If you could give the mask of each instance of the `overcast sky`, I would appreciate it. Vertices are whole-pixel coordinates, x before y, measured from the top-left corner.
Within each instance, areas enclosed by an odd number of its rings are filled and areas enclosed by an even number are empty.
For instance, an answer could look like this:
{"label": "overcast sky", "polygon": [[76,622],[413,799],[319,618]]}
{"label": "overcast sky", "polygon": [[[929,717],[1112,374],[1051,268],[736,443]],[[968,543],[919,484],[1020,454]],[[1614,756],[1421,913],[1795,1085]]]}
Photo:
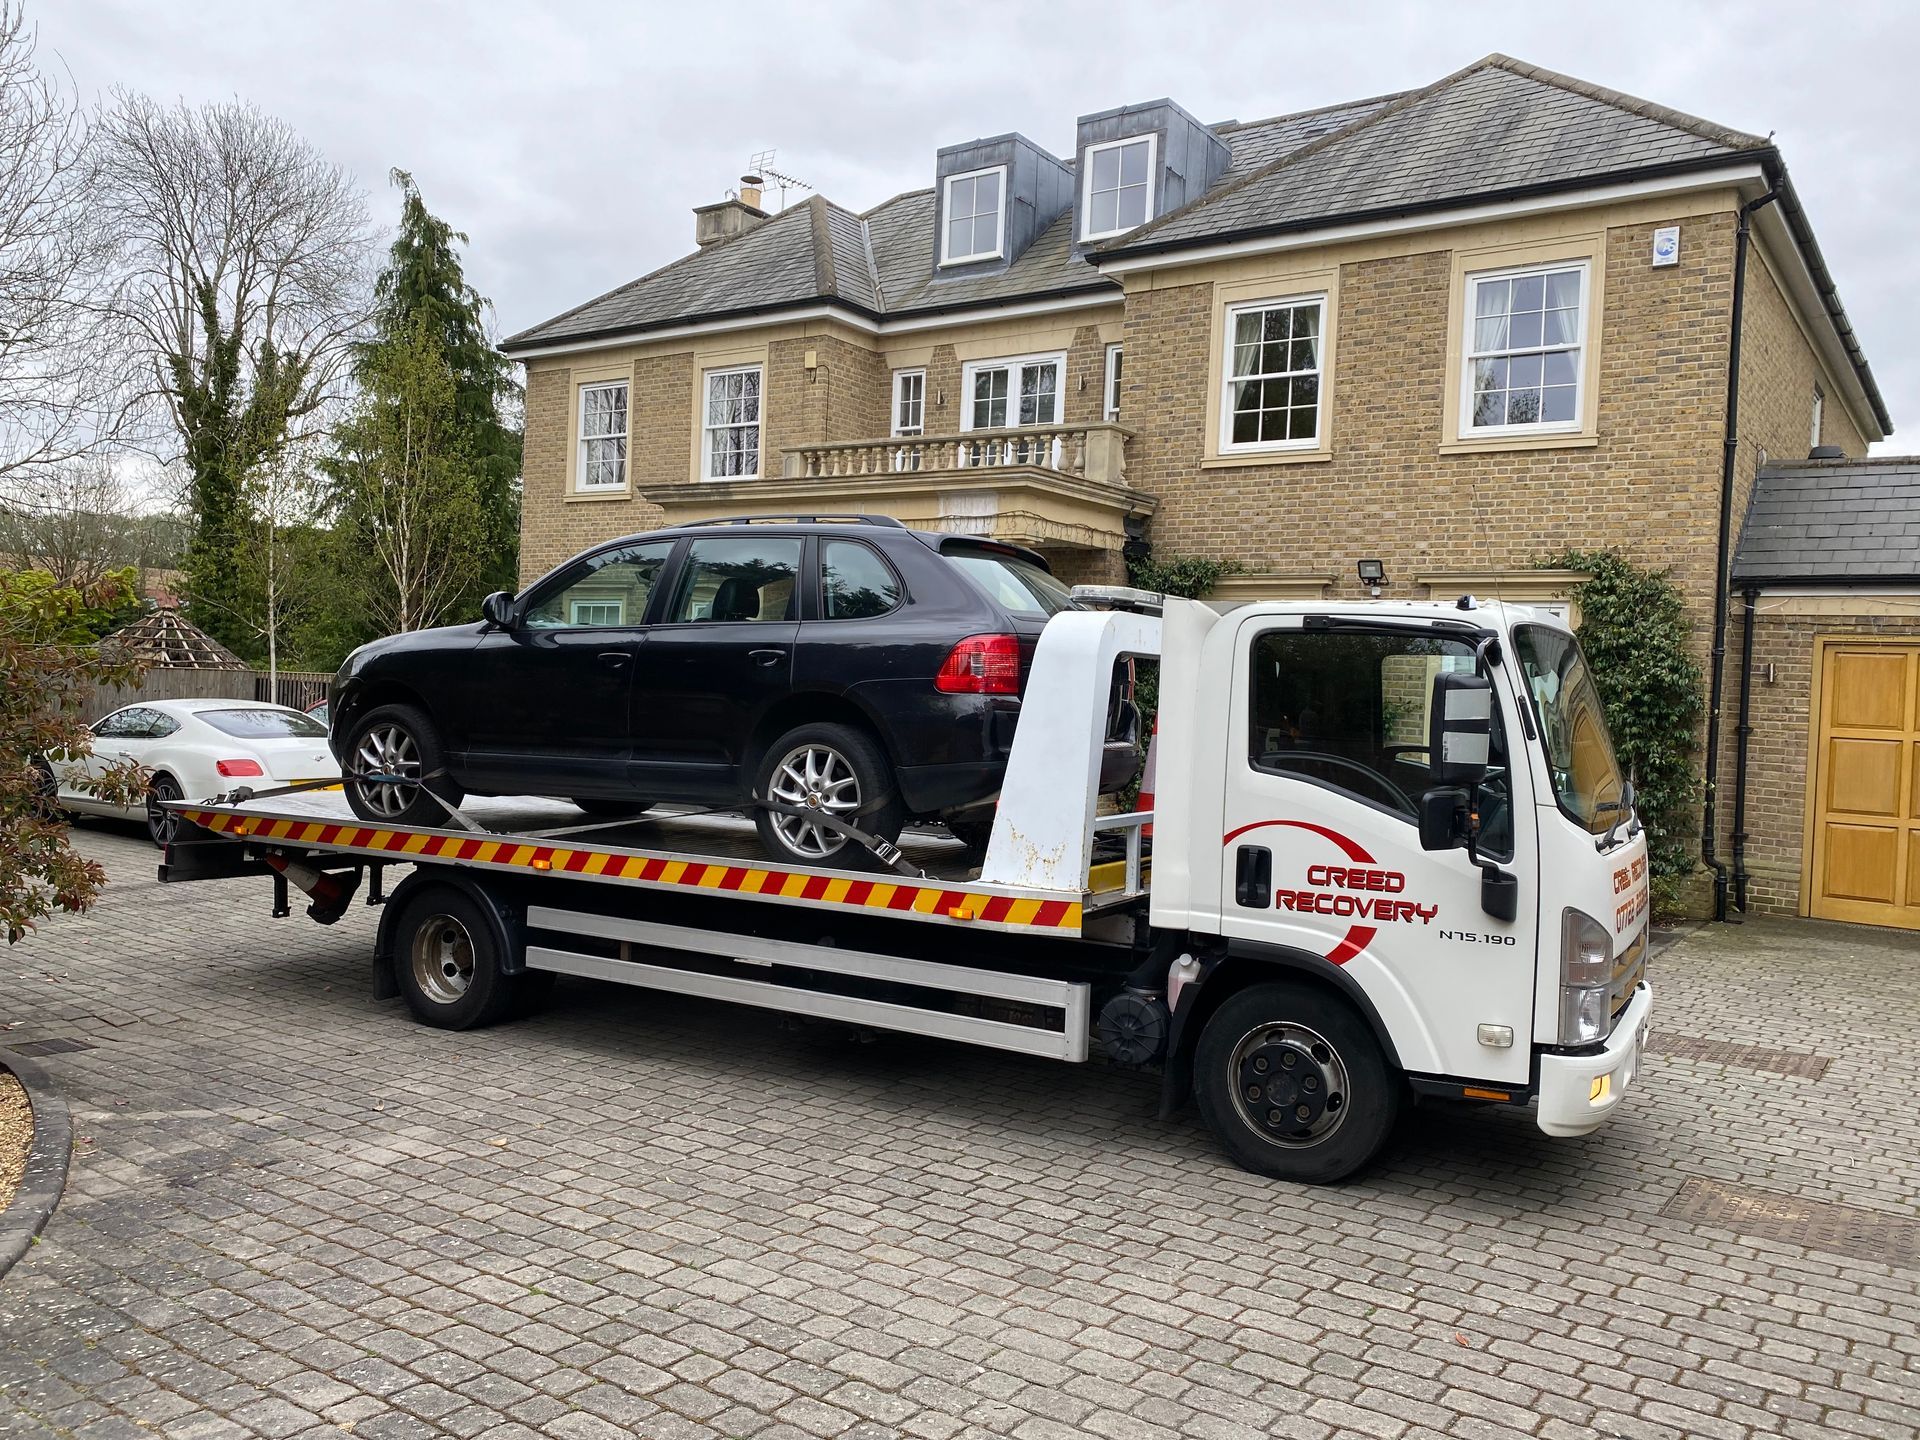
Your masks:
{"label": "overcast sky", "polygon": [[1057,154],[1071,154],[1076,115],[1166,94],[1205,120],[1252,119],[1426,84],[1494,49],[1755,133],[1774,131],[1901,433],[1881,451],[1920,451],[1920,271],[1911,258],[1920,180],[1920,126],[1914,123],[1920,5],[1778,1],[1581,5],[1451,3],[1178,5],[1154,0],[913,6],[902,3],[487,3],[229,0],[27,0],[49,59],[56,53],[89,98],[123,84],[165,99],[246,98],[284,119],[359,177],[382,224],[398,210],[387,170],[410,169],[431,208],[470,234],[468,276],[496,305],[501,334],[522,329],[690,250],[693,206],[721,199],[756,151],[777,149],[774,165],[856,211],[930,182],[937,146],[1016,129]]}

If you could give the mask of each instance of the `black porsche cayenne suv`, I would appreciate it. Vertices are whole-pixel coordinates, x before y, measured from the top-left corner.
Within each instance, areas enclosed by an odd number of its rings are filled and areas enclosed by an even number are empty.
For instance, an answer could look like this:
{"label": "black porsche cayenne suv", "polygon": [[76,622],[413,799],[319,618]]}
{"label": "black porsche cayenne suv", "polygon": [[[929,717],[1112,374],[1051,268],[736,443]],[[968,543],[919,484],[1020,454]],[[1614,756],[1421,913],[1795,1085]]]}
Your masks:
{"label": "black porsche cayenne suv", "polygon": [[[976,538],[918,532],[879,516],[847,520],[745,519],[677,527],[607,542],[561,565],[520,593],[488,596],[483,622],[394,635],[350,654],[331,687],[331,744],[346,773],[395,777],[346,785],[351,807],[364,821],[441,826],[464,794],[532,794],[569,798],[591,815],[637,815],[658,801],[745,807],[754,797],[828,813],[891,841],[909,818],[940,818],[961,840],[983,846],[1014,733],[1028,668],[1046,620],[1076,603],[1036,552]],[[785,863],[863,864],[868,852],[841,833],[795,814],[753,809],[766,852]],[[1127,675],[1117,672],[1110,708],[1102,790],[1122,789],[1135,772],[1138,720]]]}

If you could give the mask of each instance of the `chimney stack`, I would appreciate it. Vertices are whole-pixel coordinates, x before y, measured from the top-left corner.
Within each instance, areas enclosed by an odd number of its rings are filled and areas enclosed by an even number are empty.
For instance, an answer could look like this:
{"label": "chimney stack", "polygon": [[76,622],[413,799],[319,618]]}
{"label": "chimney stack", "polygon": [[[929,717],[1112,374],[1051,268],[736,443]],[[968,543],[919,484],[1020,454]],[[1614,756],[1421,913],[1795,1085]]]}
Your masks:
{"label": "chimney stack", "polygon": [[694,208],[696,223],[696,245],[703,247],[744,235],[770,218],[759,206],[761,195],[758,176],[742,176],[742,187],[739,195],[714,204]]}

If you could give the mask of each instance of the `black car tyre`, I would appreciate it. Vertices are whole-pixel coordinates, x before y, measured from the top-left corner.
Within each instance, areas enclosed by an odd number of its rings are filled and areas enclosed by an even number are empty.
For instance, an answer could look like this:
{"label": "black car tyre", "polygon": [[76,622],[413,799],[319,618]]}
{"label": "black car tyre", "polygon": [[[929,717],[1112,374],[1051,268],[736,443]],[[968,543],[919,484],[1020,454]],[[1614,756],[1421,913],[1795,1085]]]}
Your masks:
{"label": "black car tyre", "polygon": [[943,823],[950,833],[967,847],[969,851],[984,855],[990,841],[993,825],[993,814],[989,812],[982,816],[973,815],[944,818]]}
{"label": "black car tyre", "polygon": [[445,754],[431,721],[416,706],[391,704],[374,708],[357,722],[343,751],[345,773],[350,776],[362,773],[399,778],[361,781],[349,777],[344,786],[351,808],[361,820],[383,824],[442,826],[451,823],[445,809],[434,797],[457,807],[463,795],[461,789],[445,772]]}
{"label": "black car tyre", "polygon": [[627,800],[614,800],[592,797],[574,797],[570,802],[590,816],[609,819],[625,817],[639,818],[651,808],[653,802],[641,799]]}
{"label": "black car tyre", "polygon": [[[800,726],[777,738],[761,756],[753,794],[797,809],[822,811],[886,841],[896,840],[907,816],[891,766],[877,742],[863,730],[840,723],[817,723]],[[880,868],[880,863],[862,844],[803,817],[756,807],[754,815],[764,850],[773,858],[788,863],[846,868]]]}
{"label": "black car tyre", "polygon": [[33,787],[33,798],[36,809],[41,816],[49,818],[57,816],[59,812],[58,781],[50,764],[44,759],[36,757],[32,762],[34,774]]}
{"label": "black car tyre", "polygon": [[162,803],[180,801],[185,797],[177,781],[170,775],[163,772],[155,775],[149,784],[146,797],[146,820],[149,836],[158,847],[164,851],[177,832],[179,825],[179,812],[163,809]]}
{"label": "black car tyre", "polygon": [[506,957],[491,919],[473,898],[450,885],[431,884],[414,891],[395,920],[392,936],[394,978],[411,1013],[419,1022],[439,1029],[462,1030],[491,1024],[518,1012],[523,998],[520,983],[524,977],[505,973]]}
{"label": "black car tyre", "polygon": [[1225,1000],[1203,1028],[1194,1057],[1195,1098],[1204,1119],[1238,1164],[1257,1173],[1301,1183],[1333,1183],[1361,1169],[1387,1140],[1400,1107],[1405,1082],[1383,1055],[1369,1025],[1350,1003],[1316,986],[1285,982],[1253,985]]}

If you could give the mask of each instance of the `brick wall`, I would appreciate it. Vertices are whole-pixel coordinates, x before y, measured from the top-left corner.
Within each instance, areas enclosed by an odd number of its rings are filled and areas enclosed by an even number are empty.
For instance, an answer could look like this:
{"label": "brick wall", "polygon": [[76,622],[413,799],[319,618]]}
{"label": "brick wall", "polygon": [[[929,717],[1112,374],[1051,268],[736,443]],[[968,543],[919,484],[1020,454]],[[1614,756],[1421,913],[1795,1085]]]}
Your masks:
{"label": "brick wall", "polygon": [[526,385],[523,496],[519,577],[523,585],[578,551],[605,539],[646,530],[662,523],[662,509],[633,495],[633,488],[685,480],[690,462],[690,422],[693,386],[691,353],[638,358],[632,366],[629,399],[628,493],[617,497],[573,498],[571,433],[574,385],[571,368],[529,368]]}
{"label": "brick wall", "polygon": [[1236,560],[1255,571],[1336,574],[1341,595],[1361,596],[1353,561],[1381,557],[1403,596],[1411,575],[1430,570],[1526,567],[1564,547],[1616,544],[1644,562],[1671,564],[1696,604],[1710,595],[1731,254],[1728,216],[1684,220],[1690,242],[1673,269],[1649,269],[1650,225],[1608,232],[1596,445],[1584,448],[1441,454],[1452,254],[1442,249],[1341,265],[1335,367],[1331,378],[1330,461],[1201,468],[1213,296],[1207,283],[1130,294],[1125,329],[1128,363],[1124,414],[1139,436],[1130,452],[1129,481],[1161,497],[1151,536],[1159,550]]}
{"label": "brick wall", "polygon": [[[1803,902],[1803,849],[1809,789],[1809,735],[1818,700],[1811,691],[1815,640],[1821,636],[1920,637],[1920,600],[1913,602],[1916,614],[1881,616],[1788,613],[1784,598],[1762,595],[1755,633],[1746,817],[1749,908],[1767,913],[1799,913]],[[1730,753],[1736,747],[1740,680],[1739,659],[1744,616],[1737,605],[1730,630],[1725,742]],[[1730,842],[1734,796],[1731,753],[1721,796]],[[1775,666],[1771,684],[1765,678],[1767,665]]]}
{"label": "brick wall", "polygon": [[[1821,442],[1840,445],[1849,456],[1864,455],[1865,445],[1820,366],[1758,249],[1749,255],[1742,340],[1739,441],[1735,462],[1734,537],[1736,547],[1759,467],[1769,459],[1785,463],[1804,459],[1809,451],[1815,385],[1826,391]],[[1783,748],[1770,742],[1763,760],[1757,748],[1749,765],[1747,827],[1750,857],[1765,853],[1768,882],[1749,899],[1765,908],[1792,911],[1798,906],[1800,854],[1808,795],[1804,776],[1813,634],[1846,632],[1856,621],[1836,618],[1829,628],[1781,617],[1762,619],[1755,632],[1755,667],[1776,664],[1776,684],[1755,689],[1755,701],[1769,708],[1768,734],[1783,729],[1798,736]],[[1730,861],[1738,758],[1736,733],[1743,620],[1732,597],[1725,663],[1721,757],[1717,768],[1720,854]]]}

